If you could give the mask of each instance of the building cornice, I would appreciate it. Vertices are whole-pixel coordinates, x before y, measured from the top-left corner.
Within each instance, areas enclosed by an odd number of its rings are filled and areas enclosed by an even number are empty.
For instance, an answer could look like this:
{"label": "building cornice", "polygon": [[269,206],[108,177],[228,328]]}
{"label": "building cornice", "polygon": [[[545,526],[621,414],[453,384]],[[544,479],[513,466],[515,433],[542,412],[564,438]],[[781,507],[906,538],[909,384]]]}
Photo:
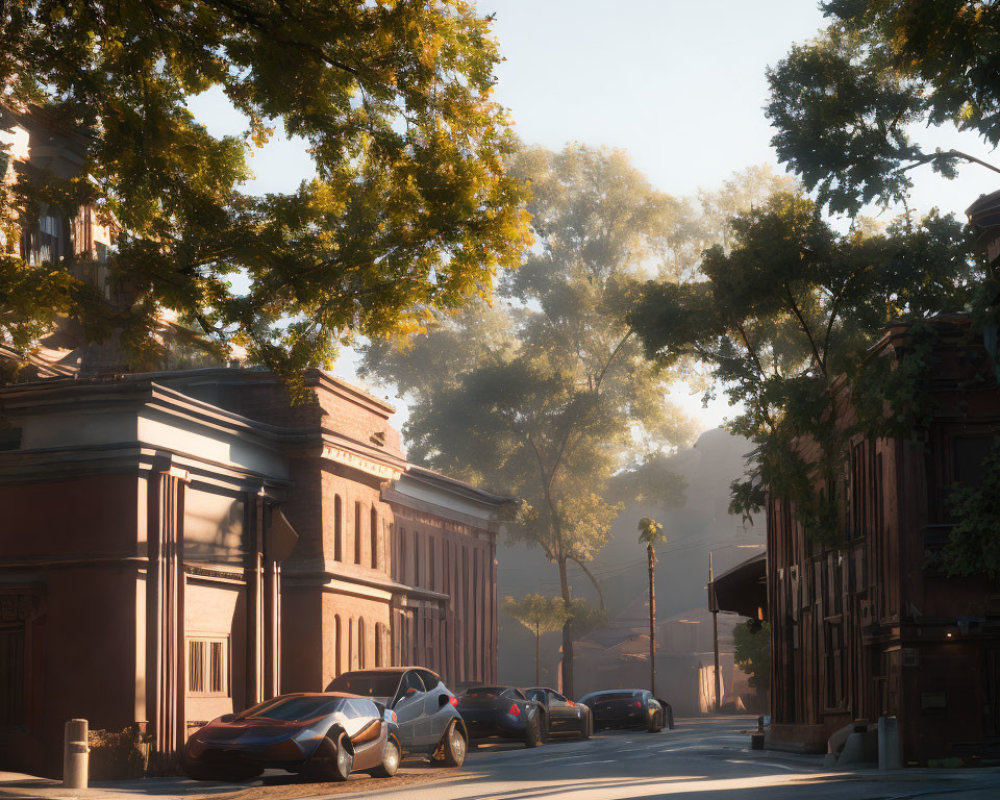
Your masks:
{"label": "building cornice", "polygon": [[297,564],[286,562],[282,567],[283,580],[292,585],[328,585],[340,589],[348,585],[378,590],[393,595],[446,602],[450,599],[450,595],[397,582],[385,576],[356,574],[349,570],[345,570],[330,562],[317,562]]}

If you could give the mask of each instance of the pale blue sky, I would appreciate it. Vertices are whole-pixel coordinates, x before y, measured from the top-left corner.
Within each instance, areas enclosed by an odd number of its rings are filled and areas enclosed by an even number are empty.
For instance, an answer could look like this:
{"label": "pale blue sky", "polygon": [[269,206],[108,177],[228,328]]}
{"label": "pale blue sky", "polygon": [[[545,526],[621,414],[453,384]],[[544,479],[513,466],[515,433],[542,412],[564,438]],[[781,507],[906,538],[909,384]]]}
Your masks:
{"label": "pale blue sky", "polygon": [[[712,188],[733,172],[755,163],[778,164],[769,143],[772,134],[762,110],[767,98],[766,68],[780,59],[794,42],[809,39],[825,24],[814,0],[480,0],[481,12],[497,14],[494,30],[506,62],[499,66],[496,99],[508,108],[523,140],[556,149],[571,141],[623,148],[657,188],[676,195],[692,195],[699,187]],[[935,205],[959,214],[981,193],[998,189],[999,177],[979,167],[964,167],[956,181],[946,181],[925,169],[915,172],[914,207],[924,211]],[[257,191],[289,191],[313,171],[303,145],[278,137],[251,161],[258,178],[250,185]],[[193,101],[191,106],[216,132],[239,133],[243,121],[212,92]],[[985,159],[1000,160],[974,139],[947,131],[914,131],[922,144],[963,149]],[[725,408],[720,404],[703,414],[695,401],[686,404],[706,428],[717,424]],[[353,380],[353,360],[347,357],[338,364],[337,373]]]}

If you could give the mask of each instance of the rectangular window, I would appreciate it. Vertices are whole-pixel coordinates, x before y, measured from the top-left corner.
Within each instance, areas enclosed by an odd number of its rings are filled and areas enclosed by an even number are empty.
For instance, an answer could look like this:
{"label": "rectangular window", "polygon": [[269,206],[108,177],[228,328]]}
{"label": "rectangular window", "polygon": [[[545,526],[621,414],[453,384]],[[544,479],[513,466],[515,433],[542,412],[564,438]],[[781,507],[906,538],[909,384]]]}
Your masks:
{"label": "rectangular window", "polygon": [[343,561],[343,506],[341,496],[336,494],[334,504],[334,557],[337,562]]}
{"label": "rectangular window", "polygon": [[225,697],[229,696],[229,654],[228,637],[188,639],[188,695]]}
{"label": "rectangular window", "polygon": [[428,587],[434,590],[436,582],[435,566],[436,556],[436,549],[435,539],[431,537],[428,537],[428,556],[429,574]]}
{"label": "rectangular window", "polygon": [[355,563],[360,565],[362,560],[361,549],[361,503],[356,501],[354,505],[354,511],[355,519],[354,532],[355,536],[354,541],[354,547]]}
{"label": "rectangular window", "polygon": [[397,534],[399,542],[399,556],[398,579],[400,583],[406,584],[407,568],[406,559],[407,555],[406,548],[406,530],[400,527]]}

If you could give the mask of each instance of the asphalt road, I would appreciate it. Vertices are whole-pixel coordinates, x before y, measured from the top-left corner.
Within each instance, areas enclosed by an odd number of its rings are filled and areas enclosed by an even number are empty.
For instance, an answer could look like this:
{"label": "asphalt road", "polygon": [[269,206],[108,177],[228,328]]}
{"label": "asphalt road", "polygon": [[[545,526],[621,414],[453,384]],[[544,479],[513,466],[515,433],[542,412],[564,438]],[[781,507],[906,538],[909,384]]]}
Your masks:
{"label": "asphalt road", "polygon": [[532,751],[509,745],[485,746],[469,754],[463,769],[443,773],[432,783],[413,783],[397,788],[366,780],[362,791],[337,796],[405,800],[621,800],[625,798],[696,798],[700,800],[773,800],[850,798],[860,800],[949,797],[959,800],[998,800],[1000,796],[1000,773],[976,771],[940,773],[924,770],[882,774],[825,771],[820,758],[749,750],[749,737],[741,732],[752,725],[749,718],[680,719],[676,729],[655,734],[640,732],[604,732],[585,742],[572,740],[549,743]]}
{"label": "asphalt road", "polygon": [[357,774],[345,783],[314,783],[274,770],[259,780],[243,785],[168,778],[98,784],[85,791],[63,789],[57,782],[35,779],[0,782],[0,800],[320,800],[324,798],[391,798],[395,800],[620,800],[627,798],[656,798],[709,800],[904,800],[908,798],[960,800],[1000,800],[1000,771],[972,770],[909,770],[880,774],[875,771],[824,771],[821,758],[750,750],[747,730],[754,722],[748,717],[679,719],[676,729],[655,734],[640,732],[604,732],[585,742],[576,740],[554,741],[529,751],[516,744],[488,744],[470,753],[462,769],[433,768],[421,759],[408,760],[394,779],[376,779]]}

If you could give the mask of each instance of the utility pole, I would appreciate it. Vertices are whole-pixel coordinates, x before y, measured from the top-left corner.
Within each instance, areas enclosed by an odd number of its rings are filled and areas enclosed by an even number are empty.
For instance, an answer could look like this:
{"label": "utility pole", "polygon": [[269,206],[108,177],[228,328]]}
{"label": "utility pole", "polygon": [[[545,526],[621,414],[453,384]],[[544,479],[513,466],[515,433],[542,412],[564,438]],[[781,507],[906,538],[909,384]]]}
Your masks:
{"label": "utility pole", "polygon": [[709,609],[712,614],[713,626],[714,672],[715,700],[715,711],[721,711],[721,682],[719,648],[717,620],[718,614],[718,605],[716,597],[714,582],[714,575],[713,554],[710,550],[709,555]]}

